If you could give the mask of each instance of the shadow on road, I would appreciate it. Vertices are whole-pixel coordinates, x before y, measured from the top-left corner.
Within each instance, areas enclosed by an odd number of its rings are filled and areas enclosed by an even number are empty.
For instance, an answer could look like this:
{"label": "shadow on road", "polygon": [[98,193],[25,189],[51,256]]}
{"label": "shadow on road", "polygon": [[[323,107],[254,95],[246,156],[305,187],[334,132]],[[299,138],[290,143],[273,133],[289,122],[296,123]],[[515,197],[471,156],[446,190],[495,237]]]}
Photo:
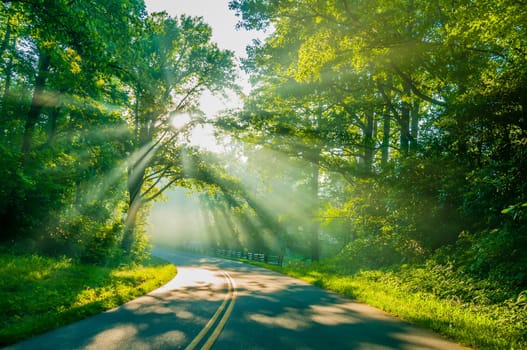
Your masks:
{"label": "shadow on road", "polygon": [[157,250],[155,254],[178,265],[178,276],[166,285],[148,295],[128,303],[119,308],[15,345],[14,349],[178,349],[189,344],[211,318],[227,295],[227,286],[223,271],[227,271],[236,283],[237,296],[233,311],[213,349],[271,349],[275,350],[284,349],[462,349],[462,347],[444,340],[431,332],[416,327],[387,315],[379,310],[344,298],[298,280],[281,275],[271,271],[237,262],[165,250]]}

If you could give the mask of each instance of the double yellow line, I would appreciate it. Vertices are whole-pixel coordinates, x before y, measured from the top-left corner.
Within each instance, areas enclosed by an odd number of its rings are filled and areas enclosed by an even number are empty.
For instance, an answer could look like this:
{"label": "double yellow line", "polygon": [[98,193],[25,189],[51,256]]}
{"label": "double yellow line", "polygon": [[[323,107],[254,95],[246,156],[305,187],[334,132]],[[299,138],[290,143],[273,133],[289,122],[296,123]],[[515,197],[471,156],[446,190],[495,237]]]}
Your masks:
{"label": "double yellow line", "polygon": [[235,282],[227,272],[223,271],[222,273],[227,281],[228,290],[222,303],[213,316],[207,323],[203,329],[200,332],[186,348],[186,350],[194,350],[203,340],[208,334],[210,334],[200,349],[203,350],[209,350],[217,339],[229,318],[235,303],[237,295],[237,291]]}

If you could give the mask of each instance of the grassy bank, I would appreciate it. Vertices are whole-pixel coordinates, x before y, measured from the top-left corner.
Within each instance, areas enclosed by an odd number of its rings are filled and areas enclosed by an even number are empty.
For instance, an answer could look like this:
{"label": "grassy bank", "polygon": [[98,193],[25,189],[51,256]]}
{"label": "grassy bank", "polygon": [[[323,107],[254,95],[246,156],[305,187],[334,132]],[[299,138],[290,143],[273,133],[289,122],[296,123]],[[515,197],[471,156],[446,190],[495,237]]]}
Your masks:
{"label": "grassy bank", "polygon": [[444,266],[404,266],[382,271],[364,271],[353,274],[336,273],[340,268],[330,263],[315,264],[292,262],[282,268],[264,264],[247,261],[245,262],[269,268],[343,295],[379,308],[391,314],[415,324],[432,330],[464,345],[478,349],[527,349],[527,291],[519,292],[509,287],[486,280],[478,280],[454,271]]}
{"label": "grassy bank", "polygon": [[463,344],[480,349],[527,349],[527,291],[517,294],[507,289],[485,281],[478,281],[465,276],[461,276],[443,267],[429,268],[408,266],[392,270],[380,271],[365,271],[351,275],[331,273],[331,267],[322,265],[290,264],[284,268],[282,272],[379,308],[413,323],[433,330]]}
{"label": "grassy bank", "polygon": [[51,258],[34,255],[23,256],[4,253],[0,253],[0,347],[110,309],[151,291],[173,278],[176,273],[176,267],[156,258],[143,266],[129,266],[113,268],[77,264],[66,258]]}

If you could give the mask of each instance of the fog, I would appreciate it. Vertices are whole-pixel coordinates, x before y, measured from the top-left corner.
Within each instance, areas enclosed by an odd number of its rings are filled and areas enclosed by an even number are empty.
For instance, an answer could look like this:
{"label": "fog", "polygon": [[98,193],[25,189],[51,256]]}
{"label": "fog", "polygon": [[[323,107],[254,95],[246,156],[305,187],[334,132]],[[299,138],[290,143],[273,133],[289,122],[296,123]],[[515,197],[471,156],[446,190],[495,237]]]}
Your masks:
{"label": "fog", "polygon": [[206,234],[206,228],[204,224],[202,211],[198,194],[182,188],[177,188],[166,192],[165,196],[165,200],[154,203],[149,216],[147,232],[150,236],[153,243],[159,245],[165,245],[178,247],[199,242],[203,242],[207,239]]}

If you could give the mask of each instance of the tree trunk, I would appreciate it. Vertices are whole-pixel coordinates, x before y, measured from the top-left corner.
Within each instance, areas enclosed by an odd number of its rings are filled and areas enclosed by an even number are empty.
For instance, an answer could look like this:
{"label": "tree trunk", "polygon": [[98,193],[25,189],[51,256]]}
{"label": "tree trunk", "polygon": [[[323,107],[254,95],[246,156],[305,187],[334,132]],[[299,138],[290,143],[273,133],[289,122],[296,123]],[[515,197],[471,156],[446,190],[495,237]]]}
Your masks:
{"label": "tree trunk", "polygon": [[410,141],[410,152],[414,153],[417,151],[418,147],[418,140],[419,118],[419,105],[416,101],[412,107],[411,111],[411,115],[410,136],[411,136]]}
{"label": "tree trunk", "polygon": [[35,126],[38,120],[38,118],[45,103],[44,98],[45,85],[50,64],[50,57],[45,50],[42,50],[39,60],[37,75],[35,81],[35,85],[31,105],[27,117],[24,129],[22,152],[22,156],[23,164],[25,164],[31,151],[34,131]]}
{"label": "tree trunk", "polygon": [[123,237],[122,241],[121,246],[126,255],[130,253],[135,242],[135,231],[137,220],[138,214],[141,208],[142,204],[141,199],[137,199],[130,203],[128,208]]}
{"label": "tree trunk", "polygon": [[375,143],[373,138],[374,130],[374,112],[370,110],[366,112],[366,123],[363,132],[364,161],[363,168],[365,173],[368,174],[370,173],[372,168],[375,150],[374,149]]}
{"label": "tree trunk", "polygon": [[50,145],[54,140],[57,134],[57,130],[58,120],[63,116],[65,107],[63,102],[62,97],[67,91],[66,87],[62,87],[58,92],[53,99],[54,105],[53,109],[49,112],[49,119],[47,127],[47,133],[48,131],[47,138],[48,136],[47,144]]}
{"label": "tree trunk", "polygon": [[400,150],[403,155],[407,155],[409,151],[409,144],[410,140],[409,133],[410,111],[408,107],[409,106],[403,106],[401,115],[401,119],[400,128],[401,128],[400,135]]}
{"label": "tree trunk", "polygon": [[[129,198],[129,204],[121,246],[125,254],[129,254],[135,242],[135,232],[138,214],[143,204],[143,200],[141,192],[148,163],[144,158],[149,156],[148,153],[141,154],[137,160],[131,159],[129,161],[127,175],[127,186]],[[135,137],[134,148],[132,152],[140,149],[148,144],[148,136],[146,132],[146,128],[142,122],[140,116],[139,102],[140,96],[140,89],[136,86],[136,100],[134,108],[135,132]]]}
{"label": "tree trunk", "polygon": [[201,215],[203,219],[204,225],[204,229],[206,233],[206,241],[210,248],[218,248],[217,240],[218,234],[218,230],[216,226],[211,219],[211,215],[213,218],[213,209],[212,205],[208,199],[204,197],[201,197],[200,200]]}
{"label": "tree trunk", "polygon": [[[2,102],[2,113],[1,117],[7,119],[7,108],[10,91],[12,76],[13,61],[11,55],[9,55],[6,65],[5,72],[5,81]],[[6,27],[6,31],[5,35],[0,53],[0,57],[3,57],[4,52],[6,51],[8,46],[10,46],[11,36],[11,26],[8,17]]]}
{"label": "tree trunk", "polygon": [[319,207],[319,181],[320,169],[319,162],[320,152],[318,149],[313,151],[313,159],[317,160],[312,164],[312,171],[310,181],[310,197],[312,202],[311,205],[311,220],[310,231],[311,257],[312,261],[319,261],[320,257],[320,251],[319,230],[320,224],[317,216],[316,218]]}
{"label": "tree trunk", "polygon": [[390,133],[391,131],[390,118],[389,114],[385,112],[385,114],[383,117],[383,131],[382,152],[381,165],[386,166],[388,162],[389,158]]}
{"label": "tree trunk", "polygon": [[47,145],[51,145],[55,139],[57,132],[57,122],[60,116],[62,111],[62,107],[56,107],[51,111],[49,115],[48,128],[47,133],[48,131],[47,140]]}
{"label": "tree trunk", "polygon": [[[8,104],[11,87],[12,75],[12,70],[13,66],[11,57],[10,59],[9,57],[6,67],[5,78],[4,90],[2,100],[2,106],[0,119],[3,121],[7,121],[8,119],[7,115],[8,113]],[[5,126],[1,125],[0,126],[3,130],[4,127]]]}
{"label": "tree trunk", "polygon": [[135,231],[138,214],[143,204],[141,196],[141,190],[143,183],[146,170],[145,166],[135,166],[131,165],[128,170],[128,182],[127,182],[129,197],[129,205],[125,222],[125,228],[121,247],[126,253],[130,253],[132,247],[135,242]]}
{"label": "tree trunk", "polygon": [[[401,111],[400,130],[400,150],[403,155],[407,155],[409,152],[409,148],[411,136],[410,131],[410,121],[411,107],[408,102],[403,100],[402,105]],[[405,83],[403,83],[404,87],[405,96],[410,96],[411,92],[411,88]]]}

